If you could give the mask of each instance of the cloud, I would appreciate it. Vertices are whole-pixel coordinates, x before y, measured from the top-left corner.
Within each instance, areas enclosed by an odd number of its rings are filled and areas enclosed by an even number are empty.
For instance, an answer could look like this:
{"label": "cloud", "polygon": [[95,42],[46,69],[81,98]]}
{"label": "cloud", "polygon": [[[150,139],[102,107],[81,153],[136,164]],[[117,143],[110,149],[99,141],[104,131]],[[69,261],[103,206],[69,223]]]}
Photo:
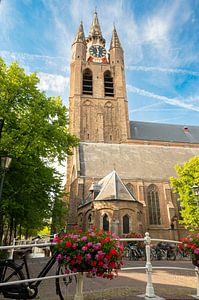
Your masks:
{"label": "cloud", "polygon": [[188,70],[184,69],[177,69],[167,68],[155,67],[137,66],[127,66],[126,69],[134,71],[152,72],[162,72],[164,73],[175,74],[190,75],[198,77],[199,76],[199,72],[195,71]]}
{"label": "cloud", "polygon": [[20,66],[24,68],[26,72],[30,73],[36,71],[36,72],[40,71],[51,70],[55,70],[55,72],[59,70],[60,73],[64,73],[69,72],[69,67],[66,63],[67,59],[63,56],[51,56],[32,54],[20,52],[8,51],[0,51],[0,56],[9,64],[14,61],[18,62]]}
{"label": "cloud", "polygon": [[196,106],[192,104],[186,103],[182,101],[179,99],[173,98],[169,98],[165,96],[158,95],[142,89],[140,89],[136,87],[131,85],[127,85],[127,90],[128,92],[138,94],[138,95],[147,97],[159,100],[164,102],[165,103],[176,106],[191,110],[199,112],[199,106]]}
{"label": "cloud", "polygon": [[69,79],[70,78],[59,75],[57,75],[45,73],[38,72],[40,73],[37,74],[40,79],[40,83],[38,85],[39,89],[40,89],[43,91],[51,91],[60,94],[64,93],[69,84]]}

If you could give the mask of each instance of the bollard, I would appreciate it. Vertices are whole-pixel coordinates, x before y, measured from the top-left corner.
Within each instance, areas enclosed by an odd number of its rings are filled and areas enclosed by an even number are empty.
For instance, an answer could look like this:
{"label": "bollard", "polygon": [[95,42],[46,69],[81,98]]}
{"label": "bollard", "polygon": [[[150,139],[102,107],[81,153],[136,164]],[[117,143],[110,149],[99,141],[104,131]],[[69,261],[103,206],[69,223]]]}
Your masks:
{"label": "bollard", "polygon": [[84,274],[83,272],[79,272],[77,276],[76,292],[75,295],[74,300],[84,300],[83,293],[83,278]]}
{"label": "bollard", "polygon": [[145,296],[151,298],[155,297],[154,290],[152,282],[152,265],[150,259],[150,246],[151,240],[148,232],[145,233],[146,253],[146,269],[147,283]]}

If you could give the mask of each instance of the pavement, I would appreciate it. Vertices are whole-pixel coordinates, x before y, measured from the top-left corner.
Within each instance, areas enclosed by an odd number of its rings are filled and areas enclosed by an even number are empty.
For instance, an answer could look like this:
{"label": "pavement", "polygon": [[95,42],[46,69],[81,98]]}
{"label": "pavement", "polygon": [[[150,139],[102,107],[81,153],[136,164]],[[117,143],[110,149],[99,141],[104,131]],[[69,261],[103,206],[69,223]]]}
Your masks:
{"label": "pavement", "polygon": [[[87,278],[85,275],[83,288],[84,294],[84,300],[140,300],[144,299],[153,300],[194,300],[193,295],[197,295],[197,282],[194,267],[190,261],[153,261],[152,263],[153,267],[152,280],[155,297],[150,298],[145,296],[146,290],[146,273],[144,269],[139,269],[120,271],[118,277],[111,280],[99,278]],[[55,289],[55,279],[49,279],[42,282],[39,288],[39,293],[36,299],[47,300],[59,300],[59,298],[56,294]],[[31,276],[34,277],[45,264],[49,258],[38,258],[28,260]],[[69,300],[73,300],[76,287],[75,279],[73,281],[69,286],[64,296],[64,299]],[[124,267],[145,267],[145,262],[143,261],[125,261]],[[49,275],[55,275],[55,269],[48,274]],[[185,268],[183,269],[171,269],[175,267],[179,268]],[[167,268],[163,270],[161,267]]]}

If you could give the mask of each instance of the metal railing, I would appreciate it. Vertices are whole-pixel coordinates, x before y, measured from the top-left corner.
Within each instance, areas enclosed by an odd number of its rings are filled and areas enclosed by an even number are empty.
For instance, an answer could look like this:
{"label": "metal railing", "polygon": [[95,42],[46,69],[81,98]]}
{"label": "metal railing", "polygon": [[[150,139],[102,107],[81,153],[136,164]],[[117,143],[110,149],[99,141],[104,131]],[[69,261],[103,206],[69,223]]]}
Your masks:
{"label": "metal railing", "polygon": [[[160,266],[156,267],[152,266],[150,255],[151,253],[151,246],[153,242],[162,242],[173,243],[177,244],[181,242],[173,240],[155,239],[150,237],[147,231],[144,238],[124,238],[118,239],[123,242],[142,241],[145,243],[146,257],[146,263],[145,267],[127,267],[121,268],[121,271],[132,270],[141,270],[146,269],[146,284],[145,297],[151,298],[156,297],[153,285],[152,278],[152,274],[154,269],[167,269],[182,270],[191,271],[195,272],[196,278],[196,294],[194,297],[199,299],[199,267],[191,268],[175,267],[173,266],[165,267]],[[54,278],[64,277],[77,275],[77,279],[76,292],[73,300],[83,300],[83,273],[69,273],[71,274],[56,275],[39,278],[41,280],[46,280]],[[53,243],[40,243],[16,245],[15,239],[13,245],[7,246],[0,246],[0,250],[10,250],[9,258],[13,258],[14,249],[23,248],[46,247],[54,245]],[[38,278],[30,278],[32,279],[27,279],[13,282],[5,283],[0,283],[0,287],[1,286],[20,283],[24,282],[32,282],[38,280]]]}

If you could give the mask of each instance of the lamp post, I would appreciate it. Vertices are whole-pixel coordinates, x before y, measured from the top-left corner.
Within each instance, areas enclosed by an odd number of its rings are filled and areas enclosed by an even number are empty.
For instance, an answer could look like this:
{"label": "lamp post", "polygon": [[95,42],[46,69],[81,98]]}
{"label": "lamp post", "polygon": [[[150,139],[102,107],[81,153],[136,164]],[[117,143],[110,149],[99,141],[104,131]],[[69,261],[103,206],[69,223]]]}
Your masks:
{"label": "lamp post", "polygon": [[198,209],[199,207],[199,187],[195,182],[194,185],[191,187],[193,188],[191,188],[197,202]]}

